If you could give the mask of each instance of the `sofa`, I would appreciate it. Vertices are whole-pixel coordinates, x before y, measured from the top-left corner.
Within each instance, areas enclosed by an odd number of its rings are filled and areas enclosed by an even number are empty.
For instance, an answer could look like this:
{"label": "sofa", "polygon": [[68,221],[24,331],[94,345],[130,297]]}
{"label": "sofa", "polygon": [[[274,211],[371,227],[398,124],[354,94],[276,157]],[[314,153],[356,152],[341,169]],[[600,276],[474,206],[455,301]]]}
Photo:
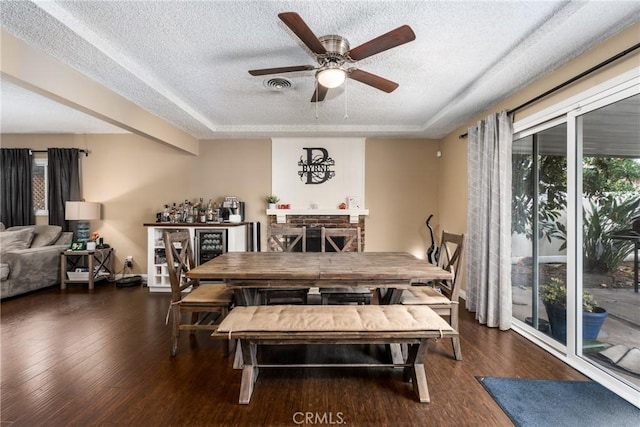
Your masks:
{"label": "sofa", "polygon": [[69,248],[73,238],[73,232],[62,232],[61,226],[47,225],[15,226],[5,229],[0,222],[0,299],[14,296],[54,285],[60,283],[60,253]]}

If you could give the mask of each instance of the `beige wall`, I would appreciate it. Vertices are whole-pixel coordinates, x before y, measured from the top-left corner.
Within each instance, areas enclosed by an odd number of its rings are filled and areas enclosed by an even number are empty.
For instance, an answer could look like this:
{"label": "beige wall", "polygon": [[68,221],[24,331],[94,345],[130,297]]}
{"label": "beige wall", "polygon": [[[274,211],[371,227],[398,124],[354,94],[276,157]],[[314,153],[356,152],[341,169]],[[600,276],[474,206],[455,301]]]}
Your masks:
{"label": "beige wall", "polygon": [[[467,140],[458,137],[467,132],[467,127],[473,125],[491,113],[518,106],[636,44],[640,42],[640,22],[585,53],[549,75],[480,114],[463,126],[455,130],[441,141],[441,149],[443,153],[441,165],[441,190],[439,194],[440,226],[455,232],[466,233],[467,193],[466,160]],[[547,98],[523,110],[516,115],[515,120],[519,120],[632,69],[640,66],[640,52],[636,52],[575,83]],[[461,287],[465,288],[464,281]],[[464,279],[464,271],[461,277]]]}
{"label": "beige wall", "polygon": [[426,140],[396,140],[368,139],[365,148],[365,198],[370,214],[366,221],[366,251],[406,251],[423,258],[429,241],[425,220],[432,213],[437,215],[431,224],[438,224],[438,205],[440,161],[436,156],[439,146],[438,141]]}
{"label": "beige wall", "polygon": [[[195,163],[197,180],[193,185],[193,198],[203,195],[217,198],[218,203],[222,201],[225,196],[237,196],[240,200],[245,202],[245,220],[253,222],[258,221],[264,227],[267,221],[265,197],[271,193],[271,144],[269,139],[257,139],[253,140],[215,140],[201,141],[200,148],[200,154]],[[263,229],[262,242],[262,248],[266,243]]]}
{"label": "beige wall", "polygon": [[[267,219],[264,197],[271,193],[271,144],[269,139],[241,140],[215,140],[201,141],[198,156],[134,135],[113,134],[109,135],[2,135],[2,146],[6,148],[23,147],[39,150],[54,147],[89,149],[90,155],[81,159],[83,196],[86,200],[100,202],[103,206],[103,219],[92,223],[92,230],[97,231],[115,248],[118,270],[127,254],[134,257],[134,273],[146,273],[146,230],[143,224],[155,221],[155,215],[164,204],[202,197],[221,201],[225,196],[234,195],[247,203],[246,221],[260,221],[265,226]],[[438,213],[437,194],[438,160],[435,155],[438,145],[436,141],[412,140],[367,140],[366,145],[366,198],[371,214],[367,219],[367,251],[394,250],[409,251],[423,257],[428,242],[424,222],[428,212]],[[37,223],[46,223],[46,219],[40,217]]]}

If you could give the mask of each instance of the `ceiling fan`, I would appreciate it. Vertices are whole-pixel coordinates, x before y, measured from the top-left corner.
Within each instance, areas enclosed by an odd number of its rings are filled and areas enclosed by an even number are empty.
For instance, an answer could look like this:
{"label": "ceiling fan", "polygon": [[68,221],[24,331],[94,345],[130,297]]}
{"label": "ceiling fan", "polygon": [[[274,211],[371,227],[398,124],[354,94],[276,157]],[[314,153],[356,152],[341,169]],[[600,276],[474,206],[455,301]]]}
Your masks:
{"label": "ceiling fan", "polygon": [[339,87],[348,77],[387,93],[394,91],[399,85],[394,82],[357,68],[347,66],[368,57],[411,41],[415,39],[415,35],[413,31],[408,25],[404,25],[351,49],[348,40],[338,35],[328,35],[317,37],[298,14],[294,12],[284,12],[277,15],[300,39],[312,52],[315,56],[319,66],[306,65],[250,70],[249,73],[254,76],[292,72],[317,70],[316,74],[317,86],[310,102],[323,101],[329,89]]}

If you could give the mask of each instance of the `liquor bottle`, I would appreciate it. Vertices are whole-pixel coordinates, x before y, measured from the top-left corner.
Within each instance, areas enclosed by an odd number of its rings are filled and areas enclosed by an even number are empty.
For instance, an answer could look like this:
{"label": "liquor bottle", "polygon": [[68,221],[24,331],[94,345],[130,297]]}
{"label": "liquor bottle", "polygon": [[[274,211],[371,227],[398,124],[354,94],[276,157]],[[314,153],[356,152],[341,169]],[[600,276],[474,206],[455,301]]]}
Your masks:
{"label": "liquor bottle", "polygon": [[206,221],[206,207],[205,207],[203,198],[200,198],[199,201],[199,210],[198,208],[199,222],[201,223],[205,223]]}
{"label": "liquor bottle", "polygon": [[206,212],[206,221],[209,222],[213,222],[214,220],[214,214],[213,205],[211,199],[209,199]]}
{"label": "liquor bottle", "polygon": [[222,222],[221,215],[221,211],[220,206],[216,203],[214,203],[214,222]]}
{"label": "liquor bottle", "polygon": [[169,222],[170,220],[170,213],[169,206],[166,204],[165,204],[163,209],[162,222]]}
{"label": "liquor bottle", "polygon": [[187,208],[186,210],[187,214],[187,218],[186,222],[191,223],[195,222],[193,211],[193,207],[190,201],[187,201]]}
{"label": "liquor bottle", "polygon": [[177,219],[177,210],[176,203],[174,202],[171,208],[170,213],[170,222],[174,223],[178,222]]}
{"label": "liquor bottle", "polygon": [[198,202],[194,202],[196,203],[192,204],[192,210],[193,222],[197,223],[198,221],[199,223],[199,209]]}
{"label": "liquor bottle", "polygon": [[183,210],[182,205],[181,203],[177,205],[175,209],[175,220],[174,218],[175,223],[183,223],[182,218]]}

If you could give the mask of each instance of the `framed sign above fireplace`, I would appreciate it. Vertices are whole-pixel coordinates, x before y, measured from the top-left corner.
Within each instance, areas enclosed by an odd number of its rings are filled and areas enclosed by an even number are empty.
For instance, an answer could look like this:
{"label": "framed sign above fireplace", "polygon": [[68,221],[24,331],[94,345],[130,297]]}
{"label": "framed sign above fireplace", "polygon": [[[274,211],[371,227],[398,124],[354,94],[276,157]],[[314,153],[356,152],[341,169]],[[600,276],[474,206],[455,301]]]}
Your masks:
{"label": "framed sign above fireplace", "polygon": [[281,201],[292,206],[289,213],[313,210],[315,214],[328,211],[335,212],[342,203],[346,208],[349,199],[358,201],[357,208],[352,204],[354,208],[364,211],[365,202],[364,193],[364,156],[365,138],[272,138],[272,193],[279,195]]}

